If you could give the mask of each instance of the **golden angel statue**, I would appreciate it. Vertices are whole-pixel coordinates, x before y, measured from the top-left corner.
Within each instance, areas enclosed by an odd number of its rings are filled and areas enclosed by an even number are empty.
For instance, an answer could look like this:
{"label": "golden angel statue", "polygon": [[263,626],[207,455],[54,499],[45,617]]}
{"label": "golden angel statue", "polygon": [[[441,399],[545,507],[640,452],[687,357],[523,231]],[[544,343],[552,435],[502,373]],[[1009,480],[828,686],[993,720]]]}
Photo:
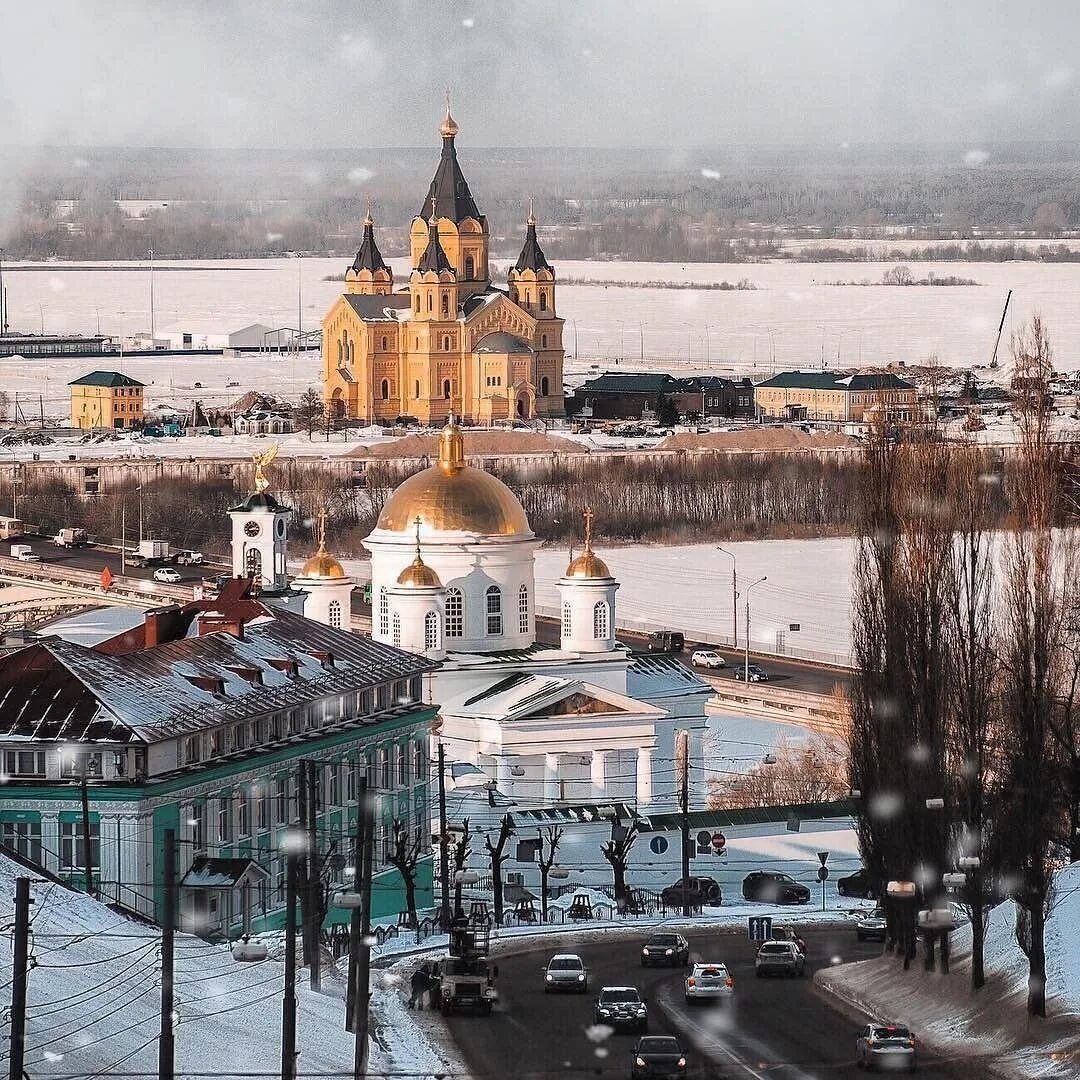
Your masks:
{"label": "golden angel statue", "polygon": [[272,463],[277,456],[280,448],[279,444],[275,443],[262,453],[253,455],[253,460],[255,467],[254,485],[256,492],[260,494],[266,491],[270,485],[264,470]]}

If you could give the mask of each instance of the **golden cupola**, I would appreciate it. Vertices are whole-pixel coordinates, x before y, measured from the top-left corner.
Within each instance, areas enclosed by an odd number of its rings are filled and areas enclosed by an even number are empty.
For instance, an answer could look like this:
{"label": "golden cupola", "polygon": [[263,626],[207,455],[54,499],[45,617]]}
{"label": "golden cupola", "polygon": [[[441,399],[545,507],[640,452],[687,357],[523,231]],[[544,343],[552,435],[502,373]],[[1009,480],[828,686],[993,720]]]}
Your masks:
{"label": "golden cupola", "polygon": [[436,571],[424,562],[421,553],[420,540],[421,518],[417,517],[415,521],[416,533],[416,540],[415,557],[412,563],[408,566],[398,575],[396,582],[399,587],[422,589],[437,589],[443,587]]}
{"label": "golden cupola", "polygon": [[533,534],[523,508],[514,493],[502,482],[488,473],[465,463],[463,434],[452,415],[438,437],[438,462],[403,482],[385,503],[376,526],[376,532],[411,532],[418,517],[426,534],[465,533],[500,539],[531,539]]}
{"label": "golden cupola", "polygon": [[564,575],[565,579],[590,579],[611,580],[612,576],[606,563],[593,552],[591,544],[592,536],[592,525],[594,514],[590,507],[586,507],[584,514],[585,524],[585,544],[583,552],[571,561]]}
{"label": "golden cupola", "polygon": [[319,514],[319,526],[320,530],[319,545],[314,555],[304,563],[300,577],[315,580],[330,580],[343,579],[347,576],[339,561],[328,552],[325,541],[326,525],[326,510],[321,510]]}

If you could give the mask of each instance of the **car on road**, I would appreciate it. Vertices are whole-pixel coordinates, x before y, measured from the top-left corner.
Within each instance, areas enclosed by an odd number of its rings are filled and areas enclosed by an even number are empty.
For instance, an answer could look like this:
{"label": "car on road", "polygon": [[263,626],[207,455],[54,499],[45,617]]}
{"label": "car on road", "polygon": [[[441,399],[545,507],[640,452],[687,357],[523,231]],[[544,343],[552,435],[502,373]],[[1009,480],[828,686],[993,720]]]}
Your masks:
{"label": "car on road", "polygon": [[761,945],[755,958],[755,975],[760,978],[766,975],[780,974],[794,977],[805,975],[805,956],[794,941],[766,941]]}
{"label": "car on road", "polygon": [[650,634],[648,640],[648,652],[653,653],[681,653],[685,646],[685,638],[683,632],[659,631]]}
{"label": "car on road", "polygon": [[720,963],[694,963],[691,973],[685,981],[685,1000],[688,1005],[699,1002],[720,1001],[734,996],[735,982],[725,965]]}
{"label": "car on road", "polygon": [[594,1006],[594,1023],[609,1026],[614,1029],[631,1028],[644,1035],[648,1030],[648,1004],[636,988],[631,986],[607,986],[602,988]]}
{"label": "car on road", "polygon": [[673,1036],[648,1036],[638,1040],[632,1052],[633,1062],[631,1074],[633,1080],[646,1080],[646,1078],[661,1078],[661,1080],[677,1080],[686,1076],[687,1064],[686,1055],[678,1039]]}
{"label": "car on road", "polygon": [[896,1068],[914,1070],[916,1066],[916,1038],[906,1026],[891,1024],[871,1024],[862,1028],[856,1042],[856,1065],[861,1068]]}
{"label": "car on road", "polygon": [[786,873],[759,869],[747,875],[742,884],[743,899],[780,904],[785,903],[808,903],[811,895],[808,887],[796,881]]}
{"label": "car on road", "polygon": [[857,918],[855,924],[858,941],[871,940],[885,941],[886,937],[887,927],[884,910],[880,907],[875,907],[871,912],[862,914]]}
{"label": "car on road", "polygon": [[709,649],[700,649],[694,651],[691,655],[691,666],[710,669],[718,669],[726,666],[726,662],[723,656],[715,650]]}
{"label": "car on road", "polygon": [[161,567],[154,570],[152,576],[154,581],[171,584],[177,584],[182,581],[182,577],[176,569],[171,567]]}
{"label": "car on road", "polygon": [[737,664],[733,665],[732,674],[734,679],[741,680],[746,680],[748,676],[748,682],[768,682],[769,678],[768,673],[762,668],[755,664],[751,664],[747,667],[745,664]]}
{"label": "car on road", "polygon": [[690,951],[688,941],[679,933],[659,933],[648,938],[641,950],[641,966],[685,966],[689,961]]}
{"label": "car on road", "polygon": [[682,908],[685,900],[688,900],[692,908],[696,909],[706,905],[719,906],[722,901],[722,893],[718,883],[714,878],[697,876],[679,880],[673,884],[665,887],[660,893],[661,901],[665,908],[673,910]]}
{"label": "car on road", "polygon": [[203,552],[187,549],[182,549],[176,553],[175,559],[178,565],[202,565],[205,558]]}
{"label": "car on road", "polygon": [[544,993],[564,990],[582,993],[588,992],[588,971],[581,957],[575,954],[556,954],[549,961],[544,971]]}
{"label": "car on road", "polygon": [[857,871],[847,876],[837,880],[837,891],[842,896],[873,900],[878,899],[878,885],[873,881],[865,867]]}

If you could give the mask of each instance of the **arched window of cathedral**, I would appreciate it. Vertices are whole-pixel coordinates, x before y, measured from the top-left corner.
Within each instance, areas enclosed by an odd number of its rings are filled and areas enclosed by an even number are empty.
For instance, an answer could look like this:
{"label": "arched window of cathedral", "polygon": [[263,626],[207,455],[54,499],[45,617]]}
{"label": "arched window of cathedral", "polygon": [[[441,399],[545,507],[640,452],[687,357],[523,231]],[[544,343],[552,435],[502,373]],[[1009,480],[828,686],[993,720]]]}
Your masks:
{"label": "arched window of cathedral", "polygon": [[464,608],[462,591],[452,586],[447,592],[445,608],[446,618],[445,631],[447,638],[459,638],[463,637]]}
{"label": "arched window of cathedral", "polygon": [[474,277],[475,265],[473,254],[467,254],[465,258],[464,267],[464,277],[468,280],[472,280]]}
{"label": "arched window of cathedral", "polygon": [[594,638],[598,640],[603,640],[608,638],[609,634],[609,627],[608,606],[606,601],[599,601],[594,605],[593,614],[593,628]]}
{"label": "arched window of cathedral", "polygon": [[414,298],[414,309],[416,314],[420,314],[420,298],[418,293]]}
{"label": "arched window of cathedral", "polygon": [[382,351],[386,351],[388,347],[388,341],[387,337],[383,336],[381,340],[381,347]]}
{"label": "arched window of cathedral", "polygon": [[500,588],[496,585],[491,585],[486,589],[485,596],[486,622],[486,633],[490,636],[501,636],[503,632],[502,625],[502,600]]}
{"label": "arched window of cathedral", "polygon": [[433,309],[433,297],[431,292],[429,291],[427,298],[427,309],[430,313]]}
{"label": "arched window of cathedral", "polygon": [[443,347],[444,351],[450,351],[451,345],[449,336],[444,336],[443,341]]}
{"label": "arched window of cathedral", "polygon": [[443,396],[444,400],[450,400],[451,396],[451,381],[447,378],[443,383]]}
{"label": "arched window of cathedral", "polygon": [[417,379],[414,384],[414,398],[419,400],[420,394],[420,383]]}
{"label": "arched window of cathedral", "polygon": [[525,292],[525,305],[528,306],[531,302],[531,291],[527,289]]}
{"label": "arched window of cathedral", "polygon": [[387,591],[385,587],[381,587],[379,591],[379,626],[380,634],[384,637],[388,635],[390,627],[389,618],[389,605]]}
{"label": "arched window of cathedral", "polygon": [[549,381],[548,377],[542,377],[540,385],[541,396],[545,397],[549,395]]}
{"label": "arched window of cathedral", "polygon": [[530,615],[529,592],[527,584],[522,584],[519,589],[519,633],[526,636],[530,630]]}
{"label": "arched window of cathedral", "polygon": [[425,617],[425,650],[432,650],[438,649],[439,645],[439,618],[437,612],[431,611]]}
{"label": "arched window of cathedral", "polygon": [[548,339],[546,334],[541,335],[541,347],[546,349],[548,344]]}
{"label": "arched window of cathedral", "polygon": [[246,552],[245,559],[245,568],[247,575],[253,579],[257,584],[261,584],[262,574],[262,558],[260,550],[256,548],[251,548]]}
{"label": "arched window of cathedral", "polygon": [[337,363],[339,368],[342,366],[344,358],[343,355],[343,347],[340,341],[337,344]]}
{"label": "arched window of cathedral", "polygon": [[547,298],[546,291],[540,289],[539,294],[539,307],[541,311],[547,311]]}
{"label": "arched window of cathedral", "polygon": [[381,397],[384,401],[389,399],[389,382],[387,379],[383,379],[381,383]]}
{"label": "arched window of cathedral", "polygon": [[568,602],[563,604],[562,608],[561,631],[561,636],[567,639],[571,637],[572,627],[572,615],[571,606]]}
{"label": "arched window of cathedral", "polygon": [[441,299],[441,312],[443,316],[447,316],[449,312],[449,294],[444,292]]}
{"label": "arched window of cathedral", "polygon": [[341,628],[342,622],[342,614],[341,603],[334,599],[328,606],[328,622],[331,627],[336,628]]}
{"label": "arched window of cathedral", "polygon": [[401,621],[399,612],[395,611],[393,614],[392,621],[393,630],[392,635],[392,642],[394,646],[400,647],[401,643]]}

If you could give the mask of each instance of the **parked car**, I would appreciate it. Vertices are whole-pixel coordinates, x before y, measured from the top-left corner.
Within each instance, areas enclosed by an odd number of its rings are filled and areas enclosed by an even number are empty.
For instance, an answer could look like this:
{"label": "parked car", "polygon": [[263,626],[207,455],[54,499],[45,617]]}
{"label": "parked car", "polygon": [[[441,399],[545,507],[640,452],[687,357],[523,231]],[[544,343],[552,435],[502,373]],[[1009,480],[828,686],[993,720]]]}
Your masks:
{"label": "parked car", "polygon": [[779,974],[791,976],[802,976],[805,971],[805,956],[794,942],[786,941],[766,941],[761,945],[755,958],[755,975],[760,978],[766,975]]}
{"label": "parked car", "polygon": [[757,870],[745,876],[742,887],[743,899],[762,901],[770,903],[807,903],[810,899],[810,891],[808,887],[795,881],[790,875],[776,871]]}
{"label": "parked car", "polygon": [[172,567],[159,567],[153,571],[152,577],[154,581],[171,584],[177,584],[181,582],[182,578],[178,571]]}
{"label": "parked car", "polygon": [[722,893],[718,881],[709,877],[691,877],[687,879],[681,879],[663,889],[660,894],[663,905],[670,909],[682,908],[686,899],[690,902],[691,907],[698,908],[705,906],[719,906],[722,901]]}
{"label": "parked car", "polygon": [[878,886],[871,878],[869,873],[864,867],[847,876],[837,880],[837,890],[841,896],[875,900],[878,899]]}
{"label": "parked car", "polygon": [[563,990],[585,993],[588,991],[588,972],[580,956],[573,954],[556,954],[549,961],[544,971],[544,993]]}
{"label": "parked car", "polygon": [[650,633],[648,641],[648,652],[653,653],[675,653],[682,652],[685,646],[685,637],[681,632],[661,631]]}
{"label": "parked car", "polygon": [[893,1024],[871,1024],[862,1028],[856,1042],[856,1066],[873,1068],[877,1067],[906,1068],[913,1071],[916,1066],[916,1039],[907,1027]]}
{"label": "parked car", "polygon": [[640,961],[642,967],[653,966],[685,966],[689,961],[689,944],[682,935],[674,933],[662,933],[651,936],[642,947]]}
{"label": "parked car", "polygon": [[712,669],[722,668],[726,666],[726,662],[723,656],[716,651],[711,649],[702,649],[693,651],[691,658],[691,664],[696,667]]}
{"label": "parked car", "polygon": [[740,680],[748,679],[749,682],[769,682],[769,677],[766,671],[758,665],[754,664],[747,665],[743,664],[734,664],[732,670],[732,674],[735,679]]}
{"label": "parked car", "polygon": [[686,1076],[687,1060],[685,1052],[675,1036],[648,1036],[638,1040],[633,1050],[632,1080],[644,1080],[654,1078],[665,1080],[679,1080]]}
{"label": "parked car", "polygon": [[636,988],[631,986],[607,986],[602,988],[594,1006],[594,1022],[615,1028],[632,1028],[643,1034],[648,1031],[648,1004]]}
{"label": "parked car", "polygon": [[887,925],[884,910],[880,907],[876,907],[870,912],[862,915],[856,919],[856,932],[858,941],[871,940],[878,940],[882,941],[886,940]]}
{"label": "parked car", "polygon": [[685,981],[685,1000],[688,1005],[698,1002],[721,1001],[734,996],[735,981],[724,964],[695,963],[691,972]]}

